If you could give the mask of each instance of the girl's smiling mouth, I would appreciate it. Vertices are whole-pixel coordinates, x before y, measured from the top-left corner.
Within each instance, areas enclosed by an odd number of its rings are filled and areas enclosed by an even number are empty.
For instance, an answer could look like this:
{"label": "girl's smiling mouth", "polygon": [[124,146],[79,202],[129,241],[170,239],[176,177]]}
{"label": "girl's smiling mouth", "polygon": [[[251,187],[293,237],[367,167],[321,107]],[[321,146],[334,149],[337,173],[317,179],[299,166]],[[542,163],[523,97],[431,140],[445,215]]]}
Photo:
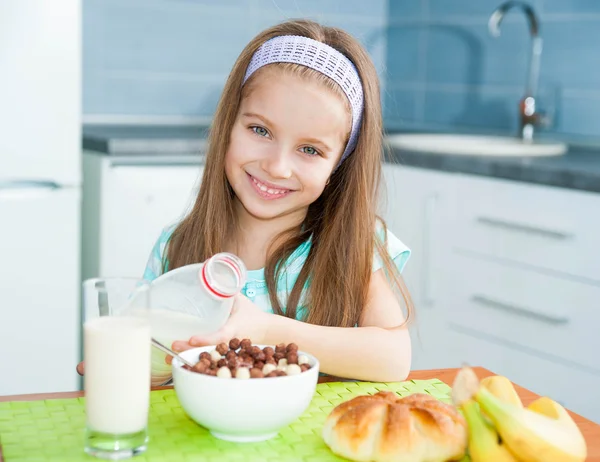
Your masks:
{"label": "girl's smiling mouth", "polygon": [[270,183],[263,182],[259,180],[250,174],[246,172],[249,180],[252,186],[259,196],[264,199],[268,200],[272,200],[282,198],[288,196],[293,190],[280,188]]}

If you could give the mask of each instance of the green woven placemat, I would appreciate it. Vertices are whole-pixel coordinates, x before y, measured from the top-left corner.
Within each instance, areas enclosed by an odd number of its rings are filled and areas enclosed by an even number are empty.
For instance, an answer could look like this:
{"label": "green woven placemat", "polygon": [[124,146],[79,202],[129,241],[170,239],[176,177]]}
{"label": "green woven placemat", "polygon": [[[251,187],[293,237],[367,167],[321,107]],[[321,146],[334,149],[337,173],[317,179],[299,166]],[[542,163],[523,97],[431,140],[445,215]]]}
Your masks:
{"label": "green woven placemat", "polygon": [[[327,416],[334,406],[357,395],[375,393],[381,390],[393,391],[402,397],[416,392],[425,392],[447,403],[451,403],[449,386],[437,379],[392,383],[340,382],[319,384],[310,406],[300,418],[290,425],[282,429],[277,437],[266,442],[238,444],[216,439],[205,429],[189,419],[182,409],[173,389],[152,392],[149,425],[150,442],[147,452],[132,459],[141,462],[244,461],[276,462],[299,461],[305,462],[346,460],[332,454],[321,438],[321,428]],[[0,439],[3,449],[5,462],[91,461],[95,459],[83,453],[82,439],[85,422],[84,398],[0,403]]]}

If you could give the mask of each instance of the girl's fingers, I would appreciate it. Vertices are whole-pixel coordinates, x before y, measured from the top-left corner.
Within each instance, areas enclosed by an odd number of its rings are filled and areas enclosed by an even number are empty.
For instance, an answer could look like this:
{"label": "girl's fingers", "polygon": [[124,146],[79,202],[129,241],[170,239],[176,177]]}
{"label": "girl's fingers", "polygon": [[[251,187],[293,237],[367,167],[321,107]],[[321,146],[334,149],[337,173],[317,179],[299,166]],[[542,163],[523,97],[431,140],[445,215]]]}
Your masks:
{"label": "girl's fingers", "polygon": [[[187,342],[185,341],[176,341],[171,345],[171,349],[175,352],[179,353],[187,350],[192,348],[194,347]],[[170,355],[166,355],[165,360],[166,363],[170,365],[172,362],[172,356]]]}
{"label": "girl's fingers", "polygon": [[189,341],[189,343],[195,347],[198,347],[211,345],[216,344],[212,339],[214,336],[210,337],[206,336],[205,337],[197,336],[193,336]]}
{"label": "girl's fingers", "polygon": [[189,342],[185,341],[176,341],[172,343],[171,349],[174,351],[179,353],[180,352],[185,351],[194,347]]}
{"label": "girl's fingers", "polygon": [[217,345],[220,343],[228,340],[225,335],[223,329],[214,334],[205,336],[194,336],[189,340],[189,344],[195,347],[213,345]]}

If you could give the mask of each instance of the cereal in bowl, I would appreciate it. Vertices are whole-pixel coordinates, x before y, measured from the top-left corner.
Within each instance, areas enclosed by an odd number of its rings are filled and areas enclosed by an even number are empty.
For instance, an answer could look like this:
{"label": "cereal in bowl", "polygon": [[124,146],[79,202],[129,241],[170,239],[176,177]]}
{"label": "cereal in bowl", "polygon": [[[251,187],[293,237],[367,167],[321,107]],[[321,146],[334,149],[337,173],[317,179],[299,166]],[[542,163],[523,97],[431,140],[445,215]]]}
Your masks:
{"label": "cereal in bowl", "polygon": [[183,367],[197,373],[214,376],[221,378],[252,379],[296,375],[311,369],[309,358],[305,355],[298,353],[298,346],[294,343],[276,345],[275,348],[268,346],[262,348],[252,344],[251,340],[233,338],[227,343],[220,343],[210,352],[205,351],[200,354],[198,360],[193,368]]}

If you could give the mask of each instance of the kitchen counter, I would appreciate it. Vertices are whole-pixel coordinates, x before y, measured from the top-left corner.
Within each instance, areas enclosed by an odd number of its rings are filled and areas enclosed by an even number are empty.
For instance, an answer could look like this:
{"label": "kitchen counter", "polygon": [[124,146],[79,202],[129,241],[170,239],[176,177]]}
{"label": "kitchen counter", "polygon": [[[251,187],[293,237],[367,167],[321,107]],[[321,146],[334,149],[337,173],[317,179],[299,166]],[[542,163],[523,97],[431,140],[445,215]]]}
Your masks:
{"label": "kitchen counter", "polygon": [[392,149],[389,156],[391,163],[453,173],[459,173],[490,177],[528,183],[600,193],[600,149],[587,148],[575,146],[570,146],[568,151],[564,156],[548,157],[504,157],[449,155],[445,154],[415,152],[396,149]]}
{"label": "kitchen counter", "polygon": [[149,126],[103,125],[101,126],[84,126],[82,132],[82,148],[87,151],[93,151],[112,156],[158,155],[163,156],[174,155],[178,156],[185,155],[201,155],[207,146],[208,126]]}
{"label": "kitchen counter", "polygon": [[[600,425],[586,419],[579,415],[569,411],[574,420],[580,429],[586,440],[588,451],[587,462],[600,462]],[[414,371],[410,373],[408,380],[425,380],[436,378],[451,386],[459,369],[452,368],[450,369],[441,369]],[[0,402],[13,401],[27,401],[47,399],[61,399],[79,397],[83,396],[83,392],[70,392],[66,393],[57,393],[11,396],[0,396]],[[540,396],[515,384],[515,388],[524,405],[528,405]],[[474,370],[480,379],[492,375],[492,371],[479,367],[475,367]],[[337,378],[322,377],[319,382],[341,380]],[[0,450],[0,462],[2,461],[1,448]],[[169,387],[158,387],[157,389],[171,388]]]}
{"label": "kitchen counter", "polygon": [[[453,173],[460,173],[491,177],[529,183],[600,193],[600,148],[572,146],[564,156],[531,158],[503,157],[464,156],[415,152],[393,149],[386,157],[386,161],[393,164],[410,166]],[[202,157],[206,148],[206,138],[208,127],[204,126],[84,126],[82,144],[83,150],[99,152],[111,156],[160,156],[164,157],[175,156],[180,158],[183,156]]]}

